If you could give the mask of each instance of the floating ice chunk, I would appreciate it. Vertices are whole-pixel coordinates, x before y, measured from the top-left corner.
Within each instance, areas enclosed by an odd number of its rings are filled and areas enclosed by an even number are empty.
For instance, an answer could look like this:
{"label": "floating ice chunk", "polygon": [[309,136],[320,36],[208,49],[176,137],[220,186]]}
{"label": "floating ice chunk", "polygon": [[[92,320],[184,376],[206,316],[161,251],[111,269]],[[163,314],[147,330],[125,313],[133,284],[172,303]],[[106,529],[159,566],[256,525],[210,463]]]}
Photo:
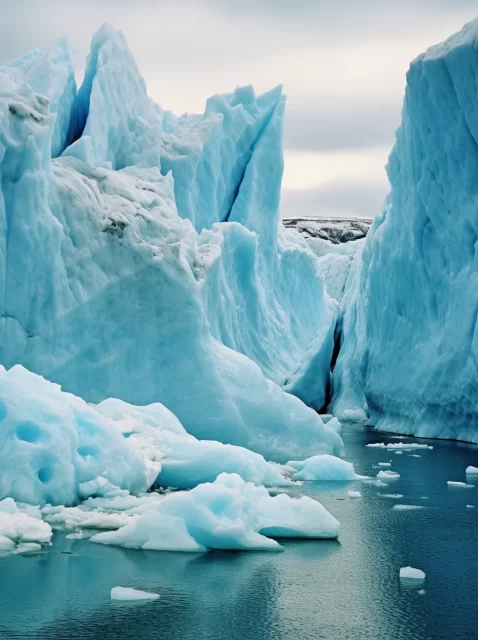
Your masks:
{"label": "floating ice chunk", "polygon": [[403,452],[401,451],[395,451],[395,454],[398,455],[403,455]]}
{"label": "floating ice chunk", "polygon": [[349,490],[348,493],[348,497],[351,498],[359,498],[361,497],[361,493],[359,491]]}
{"label": "floating ice chunk", "polygon": [[466,508],[471,509],[475,508],[475,506],[470,504],[468,504],[467,503]]}
{"label": "floating ice chunk", "polygon": [[409,457],[413,457],[418,458],[423,457],[419,454],[409,454],[408,458]]}
{"label": "floating ice chunk", "polygon": [[399,504],[395,504],[393,507],[394,510],[406,511],[407,510],[418,510],[425,509],[425,507],[420,505],[415,505]]}
{"label": "floating ice chunk", "polygon": [[383,467],[390,467],[391,465],[391,463],[389,462],[380,462],[379,461],[378,466]]}
{"label": "floating ice chunk", "polygon": [[399,476],[401,475],[394,471],[388,470],[382,470],[381,472],[380,470],[376,477],[378,478],[385,479],[395,479],[401,477]]}
{"label": "floating ice chunk", "polygon": [[474,485],[465,483],[460,481],[447,481],[447,485],[450,486],[454,487],[467,488],[474,488]]}
{"label": "floating ice chunk", "polygon": [[407,567],[400,568],[399,576],[400,574],[400,579],[405,580],[420,580],[420,581],[425,579],[425,572],[419,569],[413,568],[409,566]]}
{"label": "floating ice chunk", "polygon": [[377,494],[380,495],[382,497],[392,499],[398,499],[403,498],[403,494],[379,494],[381,493]]}
{"label": "floating ice chunk", "polygon": [[192,551],[198,551],[206,549],[270,550],[279,551],[283,548],[275,541],[265,536],[283,537],[336,538],[340,528],[339,522],[318,502],[307,497],[296,499],[284,494],[271,497],[265,488],[245,482],[236,474],[221,474],[214,483],[202,484],[188,492],[172,493],[124,527],[117,531],[98,534],[91,538],[92,542],[135,548]]}
{"label": "floating ice chunk", "polygon": [[[42,545],[46,545],[50,542],[52,535],[52,530],[49,524],[22,511],[10,497],[0,501],[0,551],[5,552],[17,552],[22,553],[28,551],[38,550]],[[26,546],[32,544],[36,547]]]}
{"label": "floating ice chunk", "polygon": [[42,545],[37,543],[31,542],[26,542],[24,543],[19,543],[14,552],[18,554],[30,553],[34,553],[42,550]]}
{"label": "floating ice chunk", "polygon": [[423,595],[427,592],[426,591],[422,589],[417,592],[419,595]]}
{"label": "floating ice chunk", "polygon": [[159,594],[155,593],[148,592],[131,588],[118,586],[111,589],[111,599],[114,600],[128,601],[145,600],[156,600],[160,598]]}
{"label": "floating ice chunk", "polygon": [[244,480],[269,487],[289,485],[291,481],[284,477],[281,465],[268,462],[262,456],[243,447],[225,444],[210,440],[199,440],[187,433],[177,418],[165,407],[158,403],[142,407],[132,405],[117,399],[108,399],[97,405],[98,411],[114,421],[123,434],[128,437],[128,441],[145,460],[157,461],[160,471],[155,483],[161,486],[182,489],[189,489],[205,482],[213,482],[221,472],[238,473]]}
{"label": "floating ice chunk", "polygon": [[363,409],[358,408],[356,409],[347,409],[342,412],[340,419],[344,422],[363,422],[367,421],[368,417]]}
{"label": "floating ice chunk", "polygon": [[478,474],[478,467],[472,466],[471,465],[466,468],[466,474],[468,474],[473,475]]}
{"label": "floating ice chunk", "polygon": [[313,456],[303,461],[290,461],[286,464],[298,470],[292,477],[293,480],[316,481],[350,481],[364,478],[367,476],[361,476],[355,473],[353,464],[331,455],[324,454]]}
{"label": "floating ice chunk", "polygon": [[421,449],[433,449],[433,446],[427,444],[417,443],[406,443],[402,442],[394,443],[389,443],[379,442],[377,443],[370,443],[366,445],[367,447],[391,449],[395,450],[400,449],[404,450]]}

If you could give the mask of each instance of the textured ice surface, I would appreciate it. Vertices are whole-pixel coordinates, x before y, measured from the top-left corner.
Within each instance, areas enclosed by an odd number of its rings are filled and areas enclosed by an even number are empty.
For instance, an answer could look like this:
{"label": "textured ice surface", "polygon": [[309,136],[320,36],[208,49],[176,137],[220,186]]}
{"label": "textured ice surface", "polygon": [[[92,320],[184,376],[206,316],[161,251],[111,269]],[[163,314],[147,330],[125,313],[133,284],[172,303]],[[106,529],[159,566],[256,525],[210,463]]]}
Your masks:
{"label": "textured ice surface", "polygon": [[[106,25],[94,37],[85,77],[70,110],[72,142],[57,159],[50,160],[55,123],[48,101],[31,89],[21,64],[0,69],[0,349],[0,360],[7,368],[19,363],[92,403],[113,397],[139,405],[161,402],[177,416],[188,433],[196,437],[244,446],[279,462],[318,453],[341,453],[342,441],[337,433],[324,427],[318,415],[291,394],[320,410],[327,397],[337,306],[326,294],[319,264],[303,239],[280,227],[278,207],[282,169],[282,132],[284,101],[280,88],[257,98],[249,87],[209,100],[205,115],[176,118],[152,103],[123,37]],[[42,81],[54,103],[61,85],[70,88],[71,62],[66,48],[49,67],[52,75]]]}
{"label": "textured ice surface", "polygon": [[5,553],[22,553],[40,550],[41,546],[49,543],[52,536],[52,530],[49,524],[42,521],[39,511],[27,506],[20,508],[11,497],[0,501],[0,554]]}
{"label": "textured ice surface", "polygon": [[148,467],[111,421],[104,417],[79,398],[61,391],[60,387],[18,366],[7,371],[0,365],[0,497],[9,496],[21,502],[43,505],[47,502],[65,504],[77,502],[81,497],[80,484],[102,476],[113,485],[118,485],[133,492],[145,491],[154,481],[159,468]]}
{"label": "textured ice surface", "polygon": [[267,462],[261,455],[240,447],[213,441],[201,441],[188,434],[175,416],[160,403],[137,407],[116,399],[109,399],[97,405],[89,405],[80,398],[62,391],[60,387],[17,365],[8,371],[0,366],[0,497],[10,496],[17,500],[34,504],[74,504],[91,496],[121,498],[147,490],[153,483],[185,489],[191,488],[202,482],[212,481],[222,472],[237,473],[246,481],[271,487],[291,484],[280,465]]}
{"label": "textured ice surface", "polygon": [[420,580],[420,581],[425,579],[425,574],[422,570],[408,566],[406,567],[400,568],[399,576],[400,574],[400,579],[409,580]]}
{"label": "textured ice surface", "polygon": [[244,482],[237,474],[221,474],[214,483],[205,483],[188,492],[171,493],[130,523],[116,531],[97,534],[91,540],[98,543],[145,549],[194,551],[207,549],[270,550],[277,551],[282,549],[278,542],[268,537],[336,538],[340,528],[338,521],[318,502],[307,497],[296,499],[284,494],[271,497],[265,488]]}
{"label": "textured ice surface", "polygon": [[133,588],[117,586],[111,589],[111,599],[114,600],[126,601],[149,600],[156,600],[160,598],[159,594],[138,590]]}
{"label": "textured ice surface", "polygon": [[321,481],[349,481],[363,478],[365,477],[356,474],[352,463],[327,454],[320,454],[322,455],[313,456],[303,461],[290,461],[286,464],[298,471],[292,477],[293,480]]}
{"label": "textured ice surface", "polygon": [[478,161],[478,112],[476,108],[476,90],[478,74],[478,21],[473,21],[444,43],[433,47],[413,61],[409,70],[401,124],[387,168],[391,189],[384,211],[375,219],[366,241],[349,306],[344,318],[342,349],[334,371],[335,395],[332,412],[340,417],[342,409],[360,407],[369,411],[371,424],[380,429],[418,435],[478,442],[478,384],[477,367],[478,355],[477,292],[478,276],[476,244],[478,233],[476,210]]}
{"label": "textured ice surface", "polygon": [[118,428],[144,459],[160,461],[161,467],[156,483],[165,487],[169,486],[181,489],[189,489],[203,482],[213,482],[221,472],[238,473],[244,480],[268,487],[280,486],[291,484],[290,480],[286,479],[280,466],[266,461],[261,455],[244,448],[215,441],[199,440],[188,434],[174,415],[162,405],[158,403],[143,407],[137,407],[116,399],[107,399],[95,407],[103,415],[113,420]]}

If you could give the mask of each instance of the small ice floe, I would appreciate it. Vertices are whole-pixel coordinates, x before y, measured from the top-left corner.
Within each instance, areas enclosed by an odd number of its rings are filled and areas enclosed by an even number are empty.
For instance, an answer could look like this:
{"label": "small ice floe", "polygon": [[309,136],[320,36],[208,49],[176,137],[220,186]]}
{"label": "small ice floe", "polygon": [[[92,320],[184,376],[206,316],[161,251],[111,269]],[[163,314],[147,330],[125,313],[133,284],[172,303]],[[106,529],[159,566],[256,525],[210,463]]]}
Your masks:
{"label": "small ice floe", "polygon": [[380,479],[395,479],[401,477],[399,476],[401,475],[394,471],[388,470],[380,470],[376,477]]}
{"label": "small ice floe", "polygon": [[433,446],[427,444],[417,443],[403,443],[405,442],[389,443],[379,442],[377,443],[370,443],[365,446],[369,447],[378,448],[382,448],[396,450],[401,449],[401,450],[424,449],[433,449]]}
{"label": "small ice floe", "polygon": [[381,497],[387,498],[390,499],[398,499],[403,498],[403,494],[383,494],[379,493],[378,495]]}
{"label": "small ice floe", "polygon": [[160,598],[159,594],[155,593],[148,592],[131,588],[118,586],[111,589],[111,599],[114,600],[128,601],[149,600],[156,600]]}
{"label": "small ice floe", "polygon": [[341,416],[341,420],[345,422],[363,422],[367,421],[368,417],[363,409],[358,408],[356,409],[350,409],[344,410]]}
{"label": "small ice floe", "polygon": [[478,467],[472,466],[471,465],[466,468],[466,474],[471,475],[478,475]]}
{"label": "small ice floe", "polygon": [[448,486],[465,488],[474,488],[474,485],[458,481],[447,481],[447,484]]}
{"label": "small ice floe", "polygon": [[407,510],[418,510],[425,509],[425,507],[420,505],[415,505],[399,504],[395,504],[393,507],[394,510],[406,511]]}
{"label": "small ice floe", "polygon": [[391,466],[391,462],[380,462],[379,461],[378,466],[383,467],[389,467]]}
{"label": "small ice floe", "polygon": [[358,491],[353,490],[349,490],[348,493],[348,497],[351,498],[359,498],[361,497],[361,493]]}
{"label": "small ice floe", "polygon": [[40,544],[32,542],[19,543],[14,552],[14,553],[19,554],[34,553],[38,552],[42,550],[42,546]]}
{"label": "small ice floe", "polygon": [[419,454],[409,454],[409,457],[421,458],[422,456]]}
{"label": "small ice floe", "polygon": [[403,452],[401,451],[395,451],[395,454],[398,455],[403,455]]}
{"label": "small ice floe", "polygon": [[408,566],[406,567],[400,568],[399,576],[400,574],[400,579],[405,581],[412,580],[416,580],[423,581],[425,578],[425,572],[419,569]]}
{"label": "small ice floe", "polygon": [[467,503],[466,508],[471,509],[475,508],[474,505],[468,504]]}
{"label": "small ice floe", "polygon": [[417,593],[419,594],[417,595],[425,595],[426,591],[424,589],[420,589]]}

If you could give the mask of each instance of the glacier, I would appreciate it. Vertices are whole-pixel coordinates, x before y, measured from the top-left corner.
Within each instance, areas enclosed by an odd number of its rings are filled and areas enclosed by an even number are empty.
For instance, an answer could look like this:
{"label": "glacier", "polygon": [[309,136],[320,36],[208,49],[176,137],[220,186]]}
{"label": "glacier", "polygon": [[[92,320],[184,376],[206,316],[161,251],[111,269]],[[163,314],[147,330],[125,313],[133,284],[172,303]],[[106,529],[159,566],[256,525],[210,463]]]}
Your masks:
{"label": "glacier", "polygon": [[[244,447],[277,463],[323,453],[341,455],[343,446],[340,436],[322,423],[314,409],[321,409],[328,401],[337,303],[327,295],[319,263],[305,241],[280,225],[278,208],[282,173],[282,131],[285,100],[279,87],[257,98],[250,86],[210,99],[202,116],[175,116],[152,102],[122,34],[105,24],[93,38],[83,83],[76,92],[71,46],[63,39],[52,54],[33,52],[0,69],[0,362],[8,369],[18,364],[92,404],[114,397],[133,405],[162,404],[177,417],[187,433],[196,438]],[[68,503],[77,490],[67,483]]]}
{"label": "glacier", "polygon": [[378,429],[422,436],[478,442],[478,378],[477,374],[478,350],[477,300],[478,256],[476,249],[478,230],[476,214],[478,157],[478,117],[476,107],[478,21],[473,21],[443,43],[432,47],[412,62],[408,74],[401,124],[387,167],[391,190],[382,213],[375,219],[359,260],[354,263],[345,294],[348,300],[344,317],[341,349],[334,372],[334,398],[331,410],[340,417],[344,410],[360,408],[368,412],[370,423]]}

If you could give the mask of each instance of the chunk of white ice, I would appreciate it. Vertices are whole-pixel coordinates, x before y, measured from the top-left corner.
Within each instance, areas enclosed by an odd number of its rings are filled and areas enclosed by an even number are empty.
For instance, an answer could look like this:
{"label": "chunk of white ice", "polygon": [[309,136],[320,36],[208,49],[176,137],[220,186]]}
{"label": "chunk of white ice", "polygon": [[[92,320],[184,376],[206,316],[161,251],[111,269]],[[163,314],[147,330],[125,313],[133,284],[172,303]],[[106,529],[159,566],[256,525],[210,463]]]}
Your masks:
{"label": "chunk of white ice", "polygon": [[156,600],[160,598],[159,594],[155,593],[148,592],[131,588],[118,586],[111,589],[111,599],[114,600],[128,601],[145,600]]}
{"label": "chunk of white ice", "polygon": [[351,498],[359,498],[361,497],[361,493],[359,491],[349,490],[348,493],[348,497]]}
{"label": "chunk of white ice", "polygon": [[408,566],[407,567],[400,568],[399,576],[400,574],[400,579],[405,580],[425,580],[425,572],[419,569]]}

